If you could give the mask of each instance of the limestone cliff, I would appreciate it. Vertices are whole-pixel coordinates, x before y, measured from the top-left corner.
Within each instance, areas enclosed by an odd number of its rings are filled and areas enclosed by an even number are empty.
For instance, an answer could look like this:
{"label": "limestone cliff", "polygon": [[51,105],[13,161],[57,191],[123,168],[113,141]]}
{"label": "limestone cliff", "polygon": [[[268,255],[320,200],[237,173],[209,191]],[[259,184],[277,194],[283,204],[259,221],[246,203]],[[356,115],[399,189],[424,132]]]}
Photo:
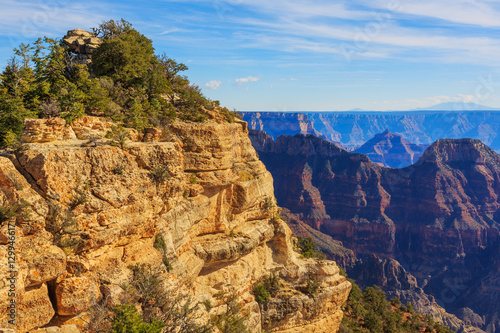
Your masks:
{"label": "limestone cliff", "polygon": [[[499,238],[500,216],[500,155],[476,139],[438,140],[427,149],[417,163],[402,169],[385,168],[374,163],[365,155],[347,152],[326,141],[310,135],[281,136],[275,141],[261,133],[253,141],[261,158],[274,177],[276,196],[280,205],[287,208],[302,221],[332,237],[354,253],[358,259],[375,254],[381,261],[367,261],[355,271],[347,271],[359,284],[363,279],[367,285],[374,283],[387,287],[386,291],[409,291],[409,295],[397,294],[404,300],[412,301],[421,311],[431,313],[455,329],[462,324],[457,319],[434,312],[436,303],[463,321],[489,332],[498,332],[500,325],[498,318],[500,281],[498,274],[500,267],[498,257],[500,246]],[[419,290],[406,281],[406,277],[392,260],[396,260],[417,280],[419,288],[436,300],[424,300]],[[432,311],[422,311],[423,303],[428,303]]]}
{"label": "limestone cliff", "polygon": [[[212,113],[211,120],[203,123],[174,122],[164,129],[150,129],[141,133],[130,130],[131,138],[124,149],[111,145],[103,137],[113,124],[99,118],[85,117],[69,125],[59,118],[28,120],[23,134],[28,150],[0,155],[0,204],[1,208],[26,206],[22,213],[12,217],[6,215],[0,230],[0,327],[9,327],[7,308],[9,286],[5,282],[7,277],[8,237],[8,224],[15,225],[17,316],[17,331],[23,332],[49,325],[74,324],[81,328],[88,315],[88,309],[103,297],[118,294],[131,275],[130,265],[145,263],[161,269],[162,275],[175,290],[186,289],[199,301],[209,300],[214,306],[209,314],[219,313],[224,306],[215,296],[223,292],[236,292],[239,302],[250,315],[247,324],[253,333],[266,329],[273,332],[337,332],[342,316],[341,306],[350,292],[350,283],[342,276],[334,262],[301,259],[293,249],[290,229],[278,216],[279,208],[265,205],[274,198],[272,177],[258,157],[250,142],[245,121],[227,123]],[[267,302],[259,306],[252,292],[252,284],[274,271],[283,281],[284,290]],[[313,297],[299,292],[310,276],[322,283],[318,294]],[[167,251],[162,254],[152,246],[158,233],[165,239]],[[166,259],[171,265],[170,273],[164,263]]]}

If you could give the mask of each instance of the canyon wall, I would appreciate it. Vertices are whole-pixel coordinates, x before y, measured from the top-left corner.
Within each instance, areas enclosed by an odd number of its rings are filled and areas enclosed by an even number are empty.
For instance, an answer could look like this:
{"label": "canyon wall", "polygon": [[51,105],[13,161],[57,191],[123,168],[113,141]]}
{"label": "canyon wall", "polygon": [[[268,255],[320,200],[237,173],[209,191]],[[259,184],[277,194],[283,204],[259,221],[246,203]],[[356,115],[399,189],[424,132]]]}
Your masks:
{"label": "canyon wall", "polygon": [[[348,152],[325,140],[309,135],[281,136],[275,142],[262,132],[252,132],[251,137],[261,159],[273,175],[278,204],[287,208],[302,221],[339,241],[359,258],[375,255],[386,262],[398,260],[406,272],[414,277],[418,287],[434,298],[433,302],[456,314],[474,312],[486,320],[478,327],[493,333],[499,329],[498,312],[499,287],[498,272],[500,267],[496,258],[499,249],[500,211],[500,155],[478,140],[467,139],[453,140],[438,140],[427,149],[417,163],[402,169],[385,168],[369,160],[365,155]],[[358,268],[357,278],[364,276],[367,281],[369,268]]]}
{"label": "canyon wall", "polygon": [[[10,226],[15,226],[17,331],[24,332],[47,326],[73,325],[81,330],[89,316],[89,308],[105,298],[116,301],[133,274],[131,266],[145,264],[160,271],[162,279],[175,291],[182,291],[194,297],[195,301],[212,303],[213,307],[200,314],[205,317],[224,312],[225,304],[216,296],[235,292],[243,311],[249,314],[247,325],[253,333],[264,329],[274,332],[336,332],[342,317],[341,305],[348,297],[351,285],[340,273],[334,262],[303,259],[293,249],[291,231],[279,217],[280,208],[264,204],[274,200],[272,177],[258,157],[248,138],[247,124],[239,120],[229,124],[213,112],[205,123],[174,122],[166,128],[149,129],[143,133],[128,129],[131,138],[123,148],[103,137],[114,125],[100,118],[84,117],[69,125],[59,118],[27,120],[23,136],[26,149],[0,155],[0,205],[3,213],[0,234],[1,281],[6,281]],[[254,284],[272,272],[280,278],[282,286],[280,294],[263,304],[256,303],[252,290]],[[9,284],[0,285],[0,327],[14,328],[8,322]],[[316,295],[306,295],[300,291],[310,278],[318,279],[321,287]],[[162,235],[166,245],[164,254],[153,246],[157,235]],[[19,207],[18,214],[5,214],[8,207]]]}
{"label": "canyon wall", "polygon": [[[276,139],[279,135],[312,134],[316,131],[323,137],[333,142],[350,147],[359,147],[379,133],[387,129],[391,132],[400,135],[406,140],[415,144],[430,144],[439,139],[448,139],[471,138],[480,140],[495,150],[500,150],[500,111],[417,111],[395,112],[371,112],[314,112],[292,113],[258,112],[243,112],[243,120],[248,121],[250,129],[266,131],[270,135]],[[305,132],[296,130],[297,119],[303,119],[302,122],[312,129]]]}

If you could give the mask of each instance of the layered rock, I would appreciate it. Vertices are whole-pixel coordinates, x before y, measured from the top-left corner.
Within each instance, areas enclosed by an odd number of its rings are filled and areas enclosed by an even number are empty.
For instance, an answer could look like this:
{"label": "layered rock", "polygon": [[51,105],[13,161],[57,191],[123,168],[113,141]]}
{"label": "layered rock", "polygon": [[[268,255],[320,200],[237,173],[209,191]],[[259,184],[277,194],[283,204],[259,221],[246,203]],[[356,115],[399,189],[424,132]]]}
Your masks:
{"label": "layered rock", "polygon": [[370,159],[372,161],[383,166],[395,168],[405,167],[415,163],[422,155],[428,145],[416,145],[405,140],[399,135],[389,132],[389,130],[385,130],[385,131],[374,136],[374,138],[368,141],[360,147],[353,150],[353,152],[367,155]]}
{"label": "layered rock", "polygon": [[[431,144],[438,139],[449,138],[471,138],[480,140],[495,150],[500,151],[500,112],[496,111],[417,111],[395,112],[318,112],[296,113],[261,112],[243,112],[243,120],[248,121],[251,129],[261,130],[272,133],[272,137],[276,138],[281,135],[295,135],[300,131],[293,132],[287,131],[291,124],[296,124],[298,118],[307,116],[308,124],[323,137],[333,142],[338,142],[347,147],[359,147],[386,129],[401,136],[410,142],[417,144]],[[307,133],[313,134],[313,130]]]}
{"label": "layered rock", "polygon": [[97,48],[99,47],[103,40],[92,33],[81,29],[74,29],[68,31],[66,35],[63,39],[63,43],[69,47],[73,54],[70,60],[74,63],[82,64],[86,65],[90,65],[92,61],[92,55]]}
{"label": "layered rock", "polygon": [[395,259],[403,263],[406,271],[417,279],[419,285],[426,293],[435,297],[435,303],[453,313],[466,306],[488,320],[481,328],[498,327],[498,272],[499,233],[500,156],[481,142],[473,139],[439,140],[428,148],[418,162],[404,169],[388,169],[375,164],[364,155],[349,153],[324,140],[311,136],[297,135],[293,137],[280,137],[275,141],[258,139],[265,145],[256,147],[261,158],[273,175],[278,202],[311,226],[331,236],[359,256],[374,254],[385,260]]}
{"label": "layered rock", "polygon": [[[308,331],[336,332],[342,316],[340,307],[349,294],[350,283],[339,274],[335,263],[301,259],[293,250],[290,230],[283,221],[275,217],[280,209],[264,207],[265,200],[274,198],[272,178],[252,148],[244,122],[224,123],[220,120],[201,123],[173,122],[170,127],[133,135],[124,149],[111,145],[103,137],[110,127],[104,119],[87,117],[68,126],[60,119],[28,120],[23,137],[28,143],[28,150],[12,155],[0,156],[0,205],[6,207],[21,202],[26,203],[25,213],[9,220],[16,224],[18,259],[17,289],[23,325],[17,328],[26,331],[51,323],[82,326],[89,307],[103,299],[112,303],[132,275],[131,266],[139,264],[148,264],[158,269],[173,288],[186,290],[199,301],[209,300],[215,305],[211,315],[225,307],[214,295],[235,292],[244,310],[250,313],[248,324],[253,332],[258,332],[265,326],[276,332]],[[298,291],[285,300],[298,305],[279,312],[269,311],[266,304],[259,306],[252,292],[252,285],[272,272],[277,274],[290,291],[300,289],[310,276],[315,276],[322,286],[316,296],[306,296]],[[160,253],[152,244],[159,233],[166,242],[166,253]],[[6,311],[0,310],[0,326],[8,327]],[[6,285],[0,289],[1,302],[8,302]],[[7,248],[5,238],[0,244],[0,253],[2,257]],[[321,312],[310,310],[310,304],[321,304]],[[173,267],[169,273],[164,265],[165,257]],[[282,302],[279,294],[269,305]]]}
{"label": "layered rock", "polygon": [[266,133],[272,137],[276,138],[281,135],[293,135],[298,133],[303,134],[312,134],[318,136],[322,136],[319,132],[315,130],[311,122],[306,114],[298,113],[258,112],[245,112],[243,115],[244,120],[248,122],[248,127],[254,130],[266,131]]}

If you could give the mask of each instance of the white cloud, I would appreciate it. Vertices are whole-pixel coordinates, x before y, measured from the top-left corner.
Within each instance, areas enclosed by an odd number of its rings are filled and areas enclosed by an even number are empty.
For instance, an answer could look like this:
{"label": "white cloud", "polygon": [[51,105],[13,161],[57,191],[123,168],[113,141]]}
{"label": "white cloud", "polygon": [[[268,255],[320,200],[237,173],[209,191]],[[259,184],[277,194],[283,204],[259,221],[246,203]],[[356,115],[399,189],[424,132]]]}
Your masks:
{"label": "white cloud", "polygon": [[247,77],[235,79],[236,84],[240,85],[244,83],[252,82],[256,82],[260,80],[260,78],[259,77],[247,76]]}
{"label": "white cloud", "polygon": [[[500,20],[498,19],[500,11],[494,7],[494,1],[474,0],[420,0],[417,2],[405,1],[400,3],[392,9],[397,12],[406,14],[433,18],[455,23],[483,26],[484,27],[496,27],[500,26]],[[375,6],[381,9],[387,9],[388,4],[386,0],[371,0],[365,4]]]}
{"label": "white cloud", "polygon": [[215,90],[219,88],[223,82],[215,80],[212,80],[205,84],[205,87],[210,90]]}

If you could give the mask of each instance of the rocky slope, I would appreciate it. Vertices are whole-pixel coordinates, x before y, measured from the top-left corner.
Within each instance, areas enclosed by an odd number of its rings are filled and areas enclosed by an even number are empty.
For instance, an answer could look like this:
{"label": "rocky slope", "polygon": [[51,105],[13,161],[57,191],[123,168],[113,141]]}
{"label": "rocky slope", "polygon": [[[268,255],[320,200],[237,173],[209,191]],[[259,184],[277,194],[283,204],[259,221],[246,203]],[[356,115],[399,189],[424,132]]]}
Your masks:
{"label": "rocky slope", "polygon": [[[90,307],[105,297],[117,302],[132,274],[131,266],[144,263],[160,270],[163,277],[174,290],[184,290],[201,302],[208,301],[214,306],[205,316],[222,312],[225,305],[214,295],[236,292],[240,304],[250,315],[247,323],[253,333],[265,328],[273,332],[336,332],[342,317],[341,305],[348,296],[351,284],[338,274],[338,268],[333,262],[300,259],[293,249],[290,229],[276,215],[280,210],[276,207],[263,207],[266,200],[273,198],[273,179],[251,146],[245,122],[225,123],[217,114],[211,114],[211,120],[203,123],[174,122],[168,128],[147,130],[144,134],[129,130],[131,138],[124,149],[111,145],[102,137],[113,125],[100,118],[85,117],[69,125],[59,118],[28,120],[23,134],[28,150],[0,155],[0,208],[26,206],[21,214],[7,215],[3,209],[0,233],[1,281],[7,281],[7,268],[9,225],[15,225],[17,331],[26,332],[47,325],[74,325],[81,328],[88,319]],[[284,289],[278,296],[259,306],[252,292],[252,284],[274,271],[281,279]],[[9,285],[4,283],[0,287],[0,327],[10,327],[7,309]],[[317,278],[321,284],[320,292],[314,297],[303,294],[299,291],[309,277]],[[152,246],[158,233],[164,237],[167,250],[162,254]],[[164,263],[167,259],[173,268],[168,272]]]}
{"label": "rocky slope", "polygon": [[383,132],[375,135],[372,139],[368,141],[360,147],[353,150],[354,153],[360,153],[368,156],[370,160],[380,165],[388,167],[397,168],[405,167],[414,163],[421,157],[428,145],[416,145],[405,140],[399,135],[390,132],[386,130]]}
{"label": "rocky slope", "polygon": [[[438,139],[449,138],[471,138],[480,140],[495,150],[500,151],[500,111],[410,111],[406,112],[313,112],[301,113],[243,112],[243,120],[249,121],[249,128],[273,132],[271,136],[275,138],[282,134],[293,135],[301,132],[292,130],[296,127],[289,124],[296,124],[296,119],[307,117],[308,125],[327,139],[334,142],[339,142],[345,146],[354,146],[359,147],[379,133],[387,129],[391,132],[402,136],[405,140],[417,144],[431,144]],[[258,113],[260,122],[252,122]],[[306,134],[313,134],[312,129]]]}
{"label": "rocky slope", "polygon": [[274,141],[266,138],[265,133],[253,133],[252,139],[261,159],[273,175],[278,203],[287,208],[310,226],[331,236],[360,257],[374,254],[382,260],[394,259],[403,264],[405,271],[413,276],[422,290],[435,298],[435,303],[458,315],[472,310],[486,320],[479,327],[490,332],[498,331],[499,265],[497,258],[499,249],[500,203],[500,156],[480,141],[469,139],[437,141],[427,149],[417,163],[404,169],[388,169],[371,162],[365,155],[347,152],[326,141],[310,135],[283,136]]}

